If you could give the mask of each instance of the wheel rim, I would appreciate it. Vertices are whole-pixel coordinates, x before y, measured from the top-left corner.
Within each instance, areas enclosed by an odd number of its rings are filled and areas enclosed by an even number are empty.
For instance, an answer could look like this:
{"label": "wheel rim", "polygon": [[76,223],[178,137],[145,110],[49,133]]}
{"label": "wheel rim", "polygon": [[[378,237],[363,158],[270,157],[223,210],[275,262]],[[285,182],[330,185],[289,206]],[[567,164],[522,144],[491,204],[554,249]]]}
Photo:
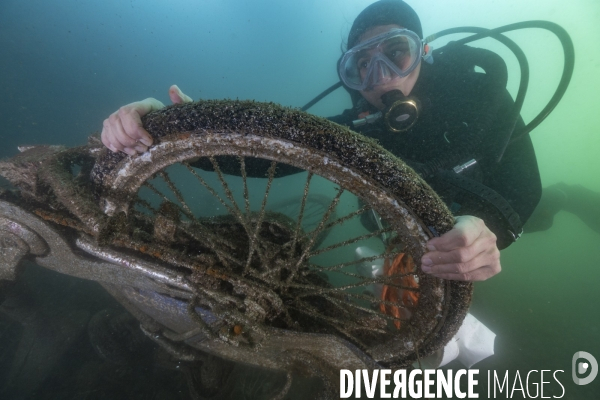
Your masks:
{"label": "wheel rim", "polygon": [[[422,273],[414,266],[409,273],[390,272],[390,276],[366,277],[357,272],[356,266],[392,257],[401,250],[387,243],[373,255],[357,258],[352,250],[385,232],[391,235],[414,260],[420,260],[429,236],[428,228],[404,203],[370,177],[313,148],[286,139],[228,132],[189,132],[164,138],[145,155],[122,159],[113,171],[103,177],[104,195],[102,199],[106,213],[115,216],[123,213],[152,220],[154,231],[168,213],[160,205],[171,204],[181,222],[176,230],[185,231],[208,215],[201,215],[206,210],[193,206],[186,198],[189,194],[176,176],[185,171],[209,192],[216,204],[227,210],[228,216],[217,218],[220,225],[246,235],[245,249],[231,260],[228,254],[216,254],[216,268],[198,267],[201,257],[186,263],[169,254],[153,255],[190,270],[186,275],[199,287],[189,308],[194,315],[197,306],[211,309],[222,323],[218,329],[199,318],[195,319],[207,335],[220,336],[238,345],[260,343],[272,327],[331,333],[342,336],[369,353],[376,360],[390,363],[403,364],[440,346],[451,330],[446,329],[440,342],[440,333],[451,311],[449,283]],[[233,155],[245,164],[248,157],[272,160],[271,167],[284,164],[304,169],[304,184],[296,184],[300,193],[299,209],[305,208],[315,180],[321,179],[345,189],[337,192],[330,187],[326,195],[332,200],[316,227],[317,234],[327,226],[338,239],[315,248],[315,235],[302,235],[302,221],[287,219],[269,213],[269,205],[277,205],[277,201],[252,201],[243,167],[238,178],[227,178],[220,171],[208,173],[193,168],[187,161],[200,157],[208,159],[215,169],[220,169],[216,156]],[[382,299],[378,293],[373,297],[357,292],[366,289],[377,292],[377,285],[393,290],[412,291],[400,279],[413,276],[418,285],[419,304],[410,310],[410,320],[401,322],[400,330],[390,308],[406,309],[406,303]],[[339,235],[348,224],[355,224],[362,211],[372,208],[388,223],[384,232],[354,234],[340,240]],[[289,237],[278,245],[285,250],[279,259],[259,254],[268,250],[251,242],[265,237],[260,233],[265,223],[268,229],[280,229]],[[207,271],[210,279],[228,282],[233,289],[218,295],[206,287]],[[348,191],[362,199],[369,207],[340,211],[340,204],[349,204]],[[264,181],[266,197],[274,195],[274,169]],[[140,241],[124,240],[122,236],[113,243],[140,251]],[[213,235],[204,246],[216,249],[215,242],[227,235]],[[258,260],[258,264],[270,263],[267,274],[253,265]],[[318,281],[317,272],[328,273],[328,282]],[[327,286],[336,275],[344,276],[331,287]],[[153,239],[163,243],[168,241],[155,233]],[[328,218],[334,212],[338,213],[337,220]],[[450,316],[461,320],[460,311]],[[251,296],[249,292],[261,292],[262,296]],[[297,279],[303,273],[306,280]],[[247,289],[235,289],[236,284]]]}

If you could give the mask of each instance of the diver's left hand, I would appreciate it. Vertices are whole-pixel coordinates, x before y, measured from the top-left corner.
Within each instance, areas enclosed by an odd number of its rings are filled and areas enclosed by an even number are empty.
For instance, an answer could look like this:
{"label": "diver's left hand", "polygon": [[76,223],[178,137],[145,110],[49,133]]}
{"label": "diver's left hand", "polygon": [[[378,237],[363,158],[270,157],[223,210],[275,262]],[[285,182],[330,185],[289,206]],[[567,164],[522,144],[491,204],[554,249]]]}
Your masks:
{"label": "diver's left hand", "polygon": [[439,278],[464,281],[483,281],[501,272],[500,253],[496,245],[496,236],[488,229],[483,220],[472,216],[458,216],[452,230],[439,237],[429,240],[427,244],[428,252],[422,256],[422,270]]}

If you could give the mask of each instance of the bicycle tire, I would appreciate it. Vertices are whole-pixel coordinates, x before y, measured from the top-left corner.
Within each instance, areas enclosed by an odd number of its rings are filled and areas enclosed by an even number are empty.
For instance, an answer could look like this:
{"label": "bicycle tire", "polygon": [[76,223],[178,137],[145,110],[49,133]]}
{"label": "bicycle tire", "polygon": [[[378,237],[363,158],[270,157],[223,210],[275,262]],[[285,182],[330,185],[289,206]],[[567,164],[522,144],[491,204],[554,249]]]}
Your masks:
{"label": "bicycle tire", "polygon": [[332,122],[294,109],[282,107],[275,104],[249,101],[211,100],[172,106],[152,113],[143,118],[145,129],[153,136],[155,143],[148,153],[132,157],[107,151],[99,157],[92,171],[92,178],[96,185],[101,207],[106,214],[113,216],[128,212],[141,187],[167,167],[199,157],[229,156],[259,158],[295,167],[325,178],[352,193],[378,212],[391,226],[417,264],[415,274],[418,278],[421,299],[404,332],[410,330],[411,334],[400,334],[380,345],[366,346],[354,342],[379,363],[395,367],[406,367],[418,359],[439,349],[456,333],[466,314],[470,301],[473,286],[469,283],[441,280],[420,272],[420,259],[425,250],[425,242],[435,234],[442,234],[452,228],[453,217],[443,202],[427,184],[407,165],[373,141]]}

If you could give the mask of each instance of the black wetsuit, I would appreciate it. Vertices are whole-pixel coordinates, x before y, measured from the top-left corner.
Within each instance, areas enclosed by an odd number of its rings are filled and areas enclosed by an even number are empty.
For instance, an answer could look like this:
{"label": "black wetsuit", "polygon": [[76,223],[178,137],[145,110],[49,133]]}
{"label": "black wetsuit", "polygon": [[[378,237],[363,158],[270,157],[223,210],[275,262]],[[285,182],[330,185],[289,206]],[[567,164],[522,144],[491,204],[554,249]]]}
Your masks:
{"label": "black wetsuit", "polygon": [[[359,107],[346,110],[343,114],[330,119],[367,136],[377,139],[381,145],[415,168],[441,196],[456,215],[474,215],[482,218],[498,238],[498,248],[504,248],[514,241],[511,229],[502,213],[485,199],[449,183],[448,174],[454,174],[451,169],[474,158],[478,163],[459,175],[480,183],[500,194],[518,215],[521,223],[525,223],[534,210],[541,196],[541,183],[535,153],[529,135],[525,135],[508,146],[500,162],[496,162],[508,121],[507,120],[514,103],[504,87],[497,91],[498,100],[492,101],[490,77],[484,73],[475,72],[473,64],[464,60],[470,56],[497,57],[497,62],[504,62],[493,53],[464,46],[457,54],[434,54],[434,64],[422,63],[419,79],[410,95],[421,102],[421,113],[415,125],[407,132],[397,133],[388,130],[381,119],[375,123],[356,129],[352,127],[352,121],[358,118]],[[524,124],[520,117],[516,126],[517,132]],[[444,169],[446,177],[439,173]]]}

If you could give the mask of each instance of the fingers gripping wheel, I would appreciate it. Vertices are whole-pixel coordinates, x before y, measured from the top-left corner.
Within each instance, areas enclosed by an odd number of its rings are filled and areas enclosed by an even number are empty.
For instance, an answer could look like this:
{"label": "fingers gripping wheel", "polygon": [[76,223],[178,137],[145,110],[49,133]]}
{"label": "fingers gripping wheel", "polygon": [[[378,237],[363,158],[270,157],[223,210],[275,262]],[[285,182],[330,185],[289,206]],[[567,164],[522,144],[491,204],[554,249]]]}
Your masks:
{"label": "fingers gripping wheel", "polygon": [[[206,101],[168,107],[145,117],[144,124],[157,143],[146,153],[133,157],[107,152],[100,157],[92,173],[104,212],[111,216],[110,228],[100,238],[112,246],[131,249],[170,265],[195,287],[188,304],[188,313],[202,335],[238,346],[254,346],[264,342],[274,329],[335,335],[353,343],[378,362],[401,368],[443,346],[457,330],[470,303],[471,285],[441,280],[420,272],[420,260],[432,228],[443,233],[452,228],[453,218],[440,199],[411,169],[375,143],[327,120],[272,104],[232,101]],[[359,224],[362,213],[375,212],[383,223],[371,232]]]}

